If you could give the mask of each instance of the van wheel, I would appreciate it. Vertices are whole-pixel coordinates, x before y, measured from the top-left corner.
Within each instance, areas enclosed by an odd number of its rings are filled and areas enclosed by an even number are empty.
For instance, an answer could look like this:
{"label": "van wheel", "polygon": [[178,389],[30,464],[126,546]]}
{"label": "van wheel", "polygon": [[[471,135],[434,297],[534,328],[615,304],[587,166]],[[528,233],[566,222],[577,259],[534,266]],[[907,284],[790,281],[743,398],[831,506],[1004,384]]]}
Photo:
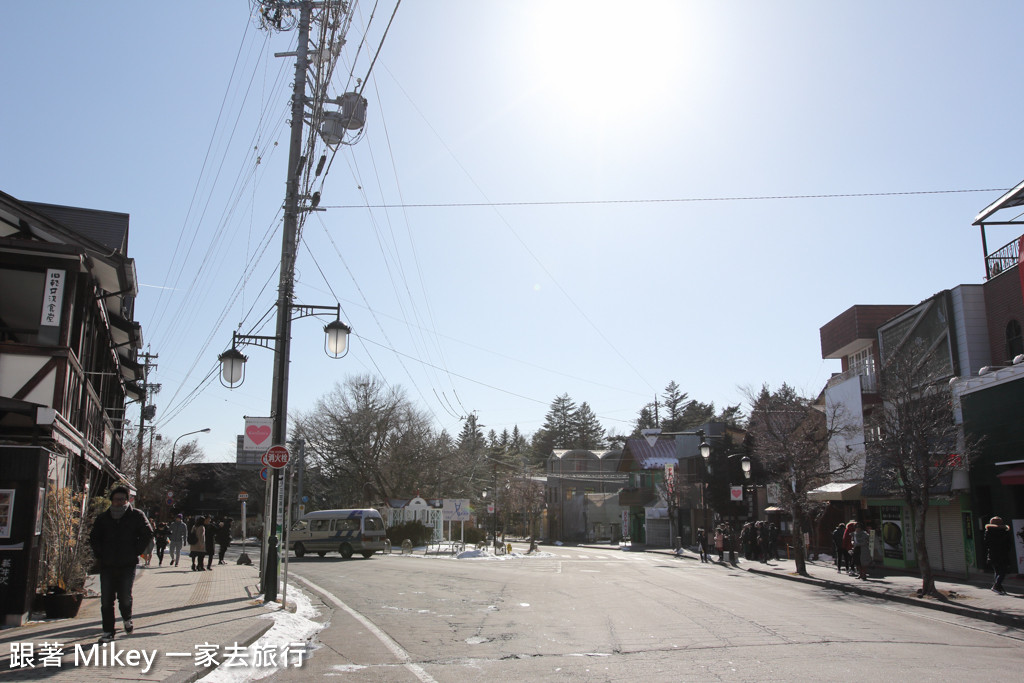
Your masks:
{"label": "van wheel", "polygon": [[325,557],[326,553],[326,551],[320,551],[322,552],[318,552],[317,555],[322,558],[323,557]]}
{"label": "van wheel", "polygon": [[352,546],[347,543],[345,543],[340,546],[339,551],[343,559],[347,560],[351,558],[353,554],[353,550]]}
{"label": "van wheel", "polygon": [[304,546],[301,542],[294,545],[294,553],[297,558],[302,558],[305,554],[305,550]]}
{"label": "van wheel", "polygon": [[361,553],[364,559],[369,559],[374,553],[374,551],[367,551]]}

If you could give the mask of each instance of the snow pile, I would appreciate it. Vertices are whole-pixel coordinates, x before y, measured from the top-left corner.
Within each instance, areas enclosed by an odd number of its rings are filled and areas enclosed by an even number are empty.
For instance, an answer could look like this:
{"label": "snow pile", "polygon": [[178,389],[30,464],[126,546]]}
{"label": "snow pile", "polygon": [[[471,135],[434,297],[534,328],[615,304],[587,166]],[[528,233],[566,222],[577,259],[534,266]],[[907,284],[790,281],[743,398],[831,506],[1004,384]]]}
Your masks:
{"label": "snow pile", "polygon": [[[247,648],[248,653],[232,662],[220,657],[221,665],[200,680],[204,683],[239,683],[263,678],[275,674],[283,667],[279,660],[277,666],[254,666],[258,651],[276,651],[280,660],[281,653],[287,648],[293,653],[298,650],[310,651],[313,636],[326,625],[313,621],[320,613],[313,607],[308,596],[290,585],[287,592],[288,603],[295,605],[295,613],[283,608],[277,603],[269,603],[265,606],[267,613],[258,618],[274,620],[274,624],[261,638]],[[296,665],[296,654],[290,654],[287,665],[290,669]]]}

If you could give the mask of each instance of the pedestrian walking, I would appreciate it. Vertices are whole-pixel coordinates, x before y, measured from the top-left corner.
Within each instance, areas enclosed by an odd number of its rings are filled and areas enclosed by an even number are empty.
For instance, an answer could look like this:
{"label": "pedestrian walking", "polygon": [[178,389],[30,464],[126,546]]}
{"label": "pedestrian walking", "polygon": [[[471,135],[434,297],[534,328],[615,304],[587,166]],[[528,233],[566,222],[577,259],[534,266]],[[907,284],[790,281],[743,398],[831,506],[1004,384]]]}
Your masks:
{"label": "pedestrian walking", "polygon": [[761,563],[767,563],[770,557],[770,528],[766,522],[760,521],[756,525],[757,533],[757,540],[760,556]]}
{"label": "pedestrian walking", "polygon": [[870,537],[863,523],[857,523],[855,527],[854,536],[854,554],[857,558],[858,578],[862,580],[867,580],[867,575],[868,569],[872,561],[870,545]]}
{"label": "pedestrian walking", "polygon": [[994,574],[994,583],[991,590],[1001,595],[1007,595],[1002,584],[1009,569],[1011,548],[1011,535],[1010,530],[1001,517],[995,515],[985,527],[984,538],[988,562]]}
{"label": "pedestrian walking", "polygon": [[165,522],[159,522],[154,531],[154,537],[156,553],[158,558],[158,566],[162,566],[165,550],[168,544],[169,538],[169,527]]}
{"label": "pedestrian walking", "polygon": [[148,520],[141,512],[132,507],[128,501],[130,491],[124,486],[115,486],[110,493],[110,507],[98,515],[90,532],[90,544],[100,567],[101,611],[102,631],[101,642],[109,642],[115,639],[115,624],[114,603],[116,598],[122,619],[125,634],[133,633],[133,601],[132,590],[139,558],[149,545],[154,535]]}
{"label": "pedestrian walking", "polygon": [[205,571],[204,563],[206,548],[205,530],[204,523],[205,518],[197,515],[194,519],[187,538],[190,550],[190,558],[192,562],[192,571]]}
{"label": "pedestrian walking", "polygon": [[779,561],[778,548],[779,529],[775,523],[769,523],[769,545],[772,558],[776,561]]}
{"label": "pedestrian walking", "polygon": [[179,513],[169,526],[169,539],[170,549],[169,566],[178,566],[183,545],[187,542],[188,528],[183,520],[183,515]]}
{"label": "pedestrian walking", "polygon": [[844,533],[846,529],[846,525],[840,522],[832,534],[833,547],[835,558],[835,562],[838,573],[842,573],[844,566],[849,570],[849,563],[843,543]]}
{"label": "pedestrian walking", "polygon": [[212,570],[212,565],[214,557],[216,553],[216,539],[217,527],[214,522],[212,516],[207,516],[204,523],[206,548],[207,570]]}
{"label": "pedestrian walking", "polygon": [[231,543],[231,530],[232,520],[229,516],[219,523],[216,535],[216,540],[219,547],[219,559],[218,564],[222,565],[226,563],[224,558],[227,550]]}
{"label": "pedestrian walking", "polygon": [[854,534],[856,526],[856,521],[852,520],[846,524],[843,540],[843,546],[848,565],[848,574],[852,576],[855,575],[856,557],[853,551],[854,545]]}
{"label": "pedestrian walking", "polygon": [[697,544],[701,562],[706,563],[708,561],[707,537],[704,528],[698,528],[697,533]]}

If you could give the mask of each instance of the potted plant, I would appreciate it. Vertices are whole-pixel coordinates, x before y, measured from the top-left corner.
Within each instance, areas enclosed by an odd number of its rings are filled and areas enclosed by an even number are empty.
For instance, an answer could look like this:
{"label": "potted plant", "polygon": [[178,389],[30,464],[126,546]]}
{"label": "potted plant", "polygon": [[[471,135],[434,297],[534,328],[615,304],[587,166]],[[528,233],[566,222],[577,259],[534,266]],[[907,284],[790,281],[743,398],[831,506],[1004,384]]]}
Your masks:
{"label": "potted plant", "polygon": [[57,488],[52,482],[47,490],[43,519],[42,539],[43,569],[40,573],[39,587],[43,594],[43,604],[48,618],[69,618],[77,615],[84,593],[84,586],[92,556],[85,534],[83,515],[84,493],[76,493],[67,487]]}

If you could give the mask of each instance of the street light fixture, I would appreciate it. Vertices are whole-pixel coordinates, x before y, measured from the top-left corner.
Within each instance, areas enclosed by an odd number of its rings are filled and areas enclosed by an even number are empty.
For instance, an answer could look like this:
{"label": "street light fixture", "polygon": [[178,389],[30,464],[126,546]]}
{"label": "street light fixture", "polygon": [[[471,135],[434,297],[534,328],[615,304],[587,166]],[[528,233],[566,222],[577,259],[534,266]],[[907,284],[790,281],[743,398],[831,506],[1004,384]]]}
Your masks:
{"label": "street light fixture", "polygon": [[[221,366],[220,382],[227,388],[234,388],[244,383],[245,367],[248,357],[240,352],[237,347],[240,344],[252,344],[274,350],[279,337],[275,336],[245,335],[233,331],[231,348],[217,356]],[[316,315],[328,310],[336,312],[336,319],[324,327],[325,337],[325,352],[330,358],[338,359],[348,354],[348,337],[353,329],[340,320],[340,304],[335,306],[324,306],[293,304],[289,308],[289,318],[294,319]]]}

